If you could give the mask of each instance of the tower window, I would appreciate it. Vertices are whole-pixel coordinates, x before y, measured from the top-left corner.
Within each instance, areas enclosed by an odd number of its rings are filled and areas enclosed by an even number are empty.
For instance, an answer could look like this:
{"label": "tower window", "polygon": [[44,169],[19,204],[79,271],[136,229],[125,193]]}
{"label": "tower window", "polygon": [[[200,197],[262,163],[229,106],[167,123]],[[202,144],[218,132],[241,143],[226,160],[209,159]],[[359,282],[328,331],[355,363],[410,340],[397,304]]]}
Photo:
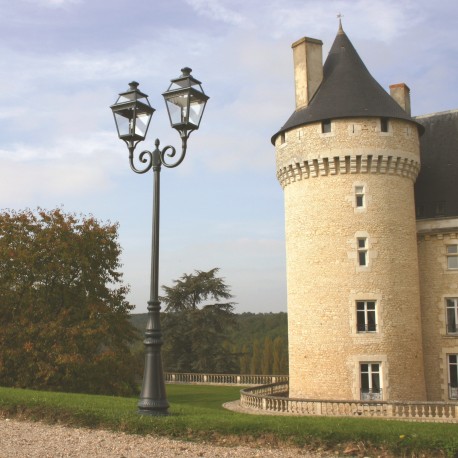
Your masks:
{"label": "tower window", "polygon": [[447,265],[448,269],[458,269],[458,245],[448,245],[447,248]]}
{"label": "tower window", "polygon": [[381,375],[381,363],[360,363],[360,380],[361,396],[361,400],[382,400]]}
{"label": "tower window", "polygon": [[368,332],[376,332],[376,301],[357,301],[356,304],[357,314],[356,312],[357,320],[357,332],[361,333]]}
{"label": "tower window", "polygon": [[454,334],[458,333],[458,298],[446,298],[446,318],[447,334]]}
{"label": "tower window", "polygon": [[368,260],[367,237],[357,238],[358,265],[363,266],[367,266]]}
{"label": "tower window", "polygon": [[365,205],[365,199],[364,186],[356,186],[355,189],[355,199],[356,207],[359,208],[363,208]]}
{"label": "tower window", "polygon": [[449,354],[448,357],[449,382],[449,398],[456,400],[458,399],[458,354]]}
{"label": "tower window", "polygon": [[389,122],[388,118],[381,118],[380,121],[380,126],[381,132],[385,132],[385,133],[389,131]]}
{"label": "tower window", "polygon": [[329,119],[325,120],[323,120],[321,124],[322,133],[330,133],[331,131],[331,120]]}
{"label": "tower window", "polygon": [[284,144],[286,140],[285,132],[282,132],[280,135],[280,144]]}

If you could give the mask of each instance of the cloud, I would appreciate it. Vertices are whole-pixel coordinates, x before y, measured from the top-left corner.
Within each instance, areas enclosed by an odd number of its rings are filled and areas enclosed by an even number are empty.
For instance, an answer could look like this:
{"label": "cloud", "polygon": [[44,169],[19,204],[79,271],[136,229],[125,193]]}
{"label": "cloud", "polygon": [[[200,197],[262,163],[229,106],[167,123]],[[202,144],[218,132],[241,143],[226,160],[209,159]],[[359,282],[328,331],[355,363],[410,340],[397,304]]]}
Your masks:
{"label": "cloud", "polygon": [[58,204],[69,197],[81,197],[88,196],[96,191],[100,195],[114,187],[114,181],[123,152],[115,141],[117,136],[106,133],[98,133],[84,138],[75,138],[61,139],[46,147],[39,147],[35,148],[27,144],[17,144],[6,150],[0,149],[0,160],[2,165],[0,169],[0,207],[9,207],[13,205],[22,206],[41,199],[46,201],[58,199]]}
{"label": "cloud", "polygon": [[382,42],[392,42],[407,29],[413,26],[415,22],[419,21],[421,17],[419,3],[408,0],[401,2],[394,0],[356,0],[350,2],[346,0],[334,0],[323,2],[309,1],[293,2],[274,1],[270,3],[270,8],[274,9],[276,14],[269,14],[268,18],[273,35],[277,37],[299,33],[298,38],[304,35],[319,38],[331,32],[336,32],[338,24],[337,14],[341,13],[344,30],[351,30],[352,36],[357,36],[361,33],[367,39],[376,39]]}
{"label": "cloud", "polygon": [[[251,28],[252,26],[251,22],[243,15],[238,12],[231,9],[224,5],[224,1],[216,0],[185,0],[187,4],[191,6],[197,13],[213,20],[244,28]],[[233,6],[235,2],[231,2],[231,6]]]}
{"label": "cloud", "polygon": [[[337,13],[343,13],[343,26],[372,74],[383,86],[404,80],[412,89],[412,104],[417,114],[458,107],[455,85],[458,42],[454,24],[458,6],[455,0],[444,0],[439,6],[425,0],[249,0],[170,0],[166,2],[137,1],[135,27],[123,17],[129,0],[33,0],[0,1],[3,7],[0,47],[2,99],[0,110],[0,206],[66,205],[77,211],[92,212],[99,217],[120,220],[121,241],[126,253],[125,273],[135,292],[148,290],[151,205],[151,175],[136,176],[129,170],[125,145],[118,139],[109,107],[129,82],[136,79],[156,109],[147,140],[137,149],[151,149],[157,136],[163,145],[179,145],[179,137],[169,125],[161,94],[183,66],[189,65],[210,97],[200,129],[190,137],[187,159],[174,173],[163,173],[161,216],[161,283],[167,283],[184,272],[220,266],[245,310],[260,310],[273,304],[284,307],[284,269],[282,190],[275,179],[275,152],[269,140],[294,111],[294,82],[291,43],[305,35],[322,40],[324,60],[338,29]],[[146,306],[146,297],[141,297],[139,304]]]}
{"label": "cloud", "polygon": [[80,4],[82,0],[22,0],[23,2],[28,3],[39,6],[51,8],[58,8],[67,7],[71,5]]}

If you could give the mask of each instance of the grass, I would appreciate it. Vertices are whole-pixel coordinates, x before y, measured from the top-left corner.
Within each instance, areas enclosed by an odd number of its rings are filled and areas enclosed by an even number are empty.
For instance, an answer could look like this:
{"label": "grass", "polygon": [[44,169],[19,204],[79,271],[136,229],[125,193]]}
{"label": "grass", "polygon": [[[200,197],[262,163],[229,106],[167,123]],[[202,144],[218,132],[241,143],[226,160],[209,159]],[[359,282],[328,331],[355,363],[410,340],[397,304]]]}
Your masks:
{"label": "grass", "polygon": [[249,415],[227,411],[221,407],[223,403],[239,398],[239,387],[168,385],[167,389],[171,415],[164,417],[139,416],[136,412],[137,398],[128,398],[23,390],[8,388],[0,388],[0,412],[5,416],[62,423],[67,425],[106,429],[136,434],[157,434],[185,440],[206,440],[225,444],[246,443],[259,445],[280,446],[286,444],[312,449],[323,448],[342,452],[348,447],[355,449],[353,456],[389,456],[439,456],[458,457],[458,424],[416,423],[356,418],[300,417]]}

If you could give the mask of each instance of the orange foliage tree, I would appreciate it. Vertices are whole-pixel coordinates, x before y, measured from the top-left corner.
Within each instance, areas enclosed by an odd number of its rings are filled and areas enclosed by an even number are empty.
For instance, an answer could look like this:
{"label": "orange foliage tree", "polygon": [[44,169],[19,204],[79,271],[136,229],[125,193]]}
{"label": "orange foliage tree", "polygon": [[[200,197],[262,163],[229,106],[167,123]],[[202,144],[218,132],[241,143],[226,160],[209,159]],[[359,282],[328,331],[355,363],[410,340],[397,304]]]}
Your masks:
{"label": "orange foliage tree", "polygon": [[117,241],[117,224],[103,224],[92,217],[78,217],[58,209],[48,211],[40,209],[36,211],[4,211],[0,213],[0,385],[42,389],[111,394],[131,394],[135,386],[135,373],[130,347],[136,333],[129,322],[129,312],[133,307],[124,299],[129,288],[122,283],[119,258],[121,249]]}

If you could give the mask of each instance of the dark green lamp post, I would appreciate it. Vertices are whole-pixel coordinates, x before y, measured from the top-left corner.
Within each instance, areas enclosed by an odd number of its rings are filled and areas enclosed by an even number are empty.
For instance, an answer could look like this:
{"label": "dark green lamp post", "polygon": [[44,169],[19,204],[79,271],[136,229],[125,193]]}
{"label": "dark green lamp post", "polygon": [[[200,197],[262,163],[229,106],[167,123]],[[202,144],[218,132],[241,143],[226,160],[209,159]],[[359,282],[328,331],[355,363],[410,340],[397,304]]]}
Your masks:
{"label": "dark green lamp post", "polygon": [[154,178],[152,238],[150,299],[148,303],[148,319],[145,334],[145,365],[142,389],[138,405],[138,413],[150,415],[167,415],[169,405],[166,395],[162,364],[161,349],[163,342],[160,321],[160,303],[158,294],[159,264],[159,227],[160,205],[160,173],[162,165],[168,168],[174,168],[182,162],[186,154],[188,138],[192,131],[198,129],[208,98],[201,87],[201,83],[192,76],[190,68],[184,67],[180,77],[173,79],[167,91],[163,93],[172,127],[178,131],[182,140],[181,155],[172,162],[167,162],[165,157],[176,158],[176,149],[172,146],[167,146],[161,149],[159,139],[155,139],[155,151],[142,151],[137,158],[141,164],[139,168],[134,164],[134,152],[137,144],[145,139],[154,110],[149,103],[147,96],[138,89],[138,82],[129,83],[129,90],[120,94],[115,104],[111,106],[119,136],[127,145],[129,152],[129,161],[131,169],[136,173],[143,174],[152,169]]}

